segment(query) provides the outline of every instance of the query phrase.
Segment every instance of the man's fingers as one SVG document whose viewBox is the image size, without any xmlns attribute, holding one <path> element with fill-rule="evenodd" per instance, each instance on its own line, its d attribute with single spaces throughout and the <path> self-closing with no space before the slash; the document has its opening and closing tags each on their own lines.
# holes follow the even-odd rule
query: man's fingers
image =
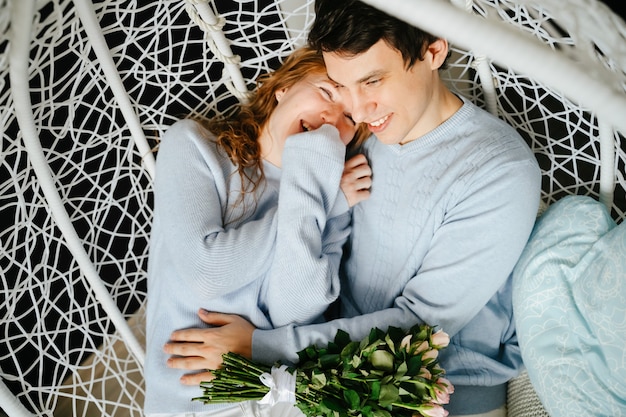
<svg viewBox="0 0 626 417">
<path fill-rule="evenodd" d="M 184 375 L 180 378 L 180 382 L 185 385 L 198 385 L 202 382 L 209 381 L 213 379 L 214 377 L 211 372 L 208 371 L 204 372 Z"/>
<path fill-rule="evenodd" d="M 198 310 L 198 315 L 202 321 L 208 324 L 215 326 L 220 326 L 228 324 L 232 322 L 232 318 L 231 315 L 222 313 L 211 312 L 202 308 Z"/>
<path fill-rule="evenodd" d="M 181 356 L 199 356 L 201 344 L 199 343 L 177 342 L 169 342 L 164 345 L 163 350 L 166 354 Z"/>
<path fill-rule="evenodd" d="M 180 342 L 201 343 L 205 341 L 204 333 L 208 329 L 184 329 L 180 330 L 177 330 L 171 333 L 170 340 L 174 342 Z"/>
<path fill-rule="evenodd" d="M 167 366 L 170 368 L 180 369 L 195 370 L 211 369 L 215 369 L 220 366 L 215 366 L 203 358 L 201 357 L 188 356 L 186 357 L 172 357 L 168 358 L 167 362 Z"/>
<path fill-rule="evenodd" d="M 209 328 L 205 328 L 201 329 L 197 328 L 193 328 L 189 329 L 183 329 L 172 332 L 169 339 L 174 342 L 180 342 L 201 343 L 206 342 L 207 338 L 206 335 L 212 330 Z M 218 327 L 231 323 L 233 319 L 231 315 L 211 312 L 201 309 L 198 312 L 199 317 L 206 323 Z"/>
</svg>

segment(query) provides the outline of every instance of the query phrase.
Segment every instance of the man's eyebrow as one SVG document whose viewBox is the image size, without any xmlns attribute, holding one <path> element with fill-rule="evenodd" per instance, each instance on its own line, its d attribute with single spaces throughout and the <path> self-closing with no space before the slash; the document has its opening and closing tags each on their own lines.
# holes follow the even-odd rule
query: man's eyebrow
<svg viewBox="0 0 626 417">
<path fill-rule="evenodd" d="M 356 81 L 356 84 L 359 84 L 364 83 L 368 81 L 373 78 L 379 78 L 385 75 L 387 71 L 381 70 L 374 70 Z M 336 87 L 345 87 L 344 85 L 336 81 L 331 77 L 327 74 L 328 79 L 330 80 L 338 86 Z"/>
<path fill-rule="evenodd" d="M 387 71 L 381 70 L 375 70 L 357 80 L 358 84 L 367 82 L 368 81 L 373 78 L 379 78 L 383 76 L 386 72 Z"/>
<path fill-rule="evenodd" d="M 331 75 L 326 74 L 328 79 L 329 80 L 337 86 L 335 87 L 343 87 L 345 86 L 341 84 L 336 81 L 331 77 L 329 76 Z"/>
</svg>

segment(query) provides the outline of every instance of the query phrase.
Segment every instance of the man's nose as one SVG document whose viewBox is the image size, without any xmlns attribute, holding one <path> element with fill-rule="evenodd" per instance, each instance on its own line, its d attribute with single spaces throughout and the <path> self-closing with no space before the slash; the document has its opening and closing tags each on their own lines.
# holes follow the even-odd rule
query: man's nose
<svg viewBox="0 0 626 417">
<path fill-rule="evenodd" d="M 367 121 L 371 114 L 372 110 L 372 103 L 367 96 L 359 92 L 354 92 L 356 93 L 351 94 L 351 108 L 352 106 L 351 115 L 352 119 L 357 123 L 361 123 Z"/>
</svg>

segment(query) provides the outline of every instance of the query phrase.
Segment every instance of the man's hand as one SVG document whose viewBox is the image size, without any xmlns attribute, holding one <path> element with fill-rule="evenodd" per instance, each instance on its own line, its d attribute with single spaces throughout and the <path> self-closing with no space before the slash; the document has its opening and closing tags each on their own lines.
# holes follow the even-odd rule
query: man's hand
<svg viewBox="0 0 626 417">
<path fill-rule="evenodd" d="M 358 203 L 369 198 L 372 181 L 371 178 L 372 172 L 367 160 L 363 154 L 358 154 L 346 161 L 343 174 L 341 179 L 340 186 L 347 200 L 350 208 Z"/>
<path fill-rule="evenodd" d="M 222 361 L 222 355 L 228 352 L 234 352 L 250 358 L 252 353 L 252 334 L 255 329 L 248 321 L 237 315 L 214 313 L 201 309 L 198 314 L 201 319 L 206 323 L 217 327 L 178 330 L 172 333 L 170 341 L 164 347 L 164 352 L 175 356 L 168 358 L 167 367 L 205 372 L 187 374 L 181 377 L 181 383 L 188 385 L 197 385 L 201 382 L 211 380 L 214 376 L 207 370 L 220 368 Z"/>
</svg>

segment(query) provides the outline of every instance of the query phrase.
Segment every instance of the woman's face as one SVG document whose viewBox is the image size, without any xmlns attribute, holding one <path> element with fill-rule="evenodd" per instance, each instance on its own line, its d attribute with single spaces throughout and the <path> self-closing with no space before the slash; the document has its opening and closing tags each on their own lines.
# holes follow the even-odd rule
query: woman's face
<svg viewBox="0 0 626 417">
<path fill-rule="evenodd" d="M 282 147 L 289 136 L 293 134 L 316 129 L 325 124 L 332 124 L 339 130 L 341 141 L 347 145 L 355 135 L 357 127 L 347 111 L 335 84 L 329 80 L 325 73 L 309 75 L 289 88 L 280 90 L 275 93 L 278 103 L 269 120 L 267 127 L 274 142 Z"/>
</svg>

